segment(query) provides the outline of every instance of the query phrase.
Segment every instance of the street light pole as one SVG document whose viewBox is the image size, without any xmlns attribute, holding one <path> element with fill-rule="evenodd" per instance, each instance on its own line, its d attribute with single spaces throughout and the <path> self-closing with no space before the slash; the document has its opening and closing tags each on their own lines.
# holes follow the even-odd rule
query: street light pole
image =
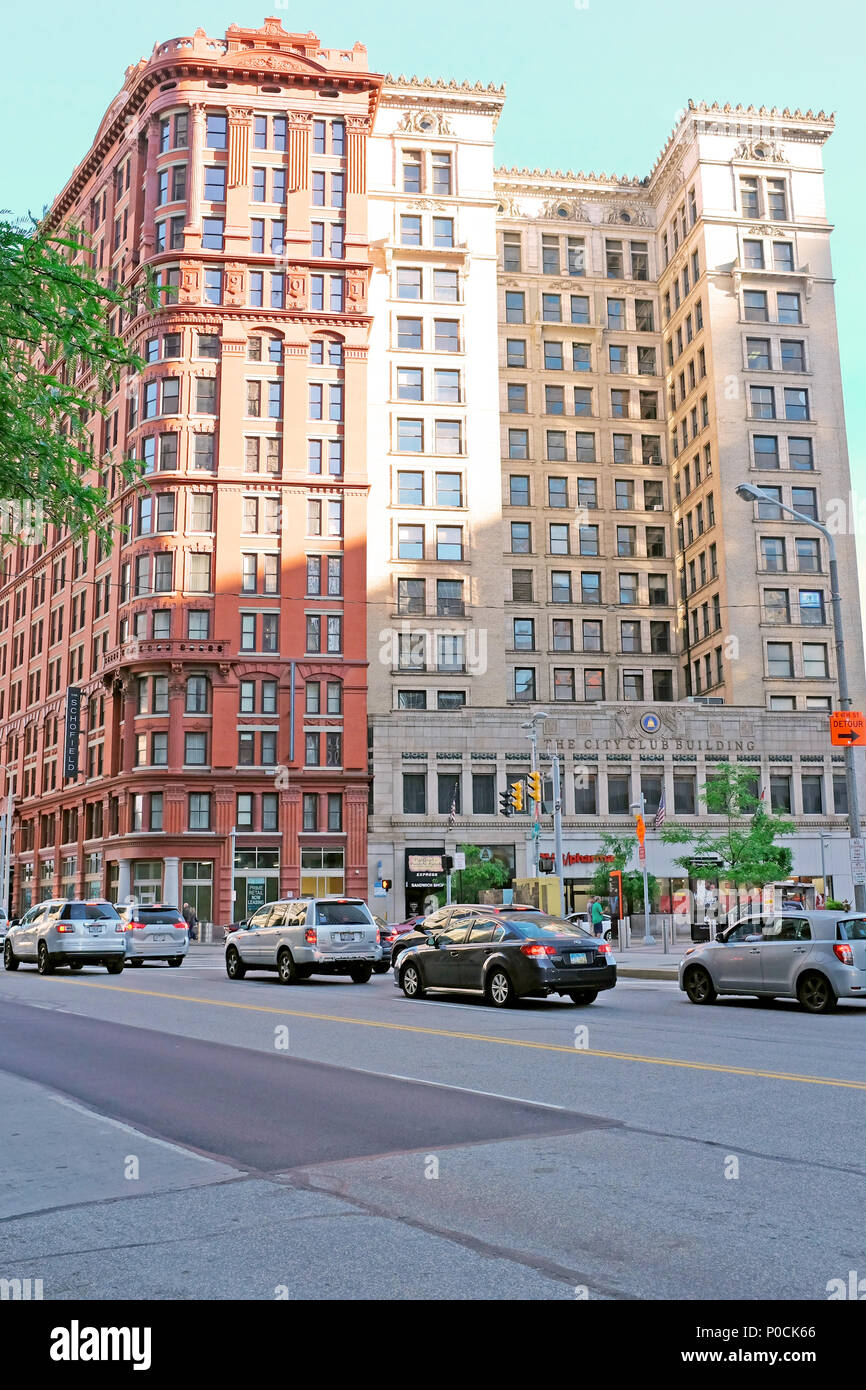
<svg viewBox="0 0 866 1390">
<path fill-rule="evenodd" d="M 645 842 L 641 847 L 642 853 L 641 858 L 643 882 L 643 890 L 645 925 L 644 944 L 654 944 L 654 939 L 650 932 L 648 878 Z M 645 794 L 641 791 L 639 795 L 639 800 L 630 808 L 634 816 L 640 815 L 644 820 L 645 826 Z"/>
<path fill-rule="evenodd" d="M 566 906 L 564 884 L 562 817 L 562 786 L 560 774 L 560 763 L 558 749 L 554 744 L 551 748 L 554 807 L 554 814 L 555 872 L 559 883 L 561 915 L 565 916 Z"/>
<path fill-rule="evenodd" d="M 5 814 L 2 819 L 2 843 L 0 843 L 0 903 L 7 912 L 7 916 L 11 921 L 11 905 L 10 900 L 12 843 L 14 808 L 14 794 L 11 770 L 8 765 L 2 765 L 6 776 L 6 805 Z"/>
<path fill-rule="evenodd" d="M 821 533 L 825 538 L 828 548 L 829 570 L 840 710 L 850 709 L 852 704 L 849 688 L 842 616 L 842 605 L 837 554 L 834 537 L 827 526 L 771 496 L 753 484 L 740 484 L 735 491 L 742 500 L 767 502 Z M 852 875 L 854 882 L 855 909 L 859 912 L 866 911 L 866 884 L 863 873 L 863 845 L 854 746 L 849 742 L 845 749 L 845 766 Z"/>
</svg>

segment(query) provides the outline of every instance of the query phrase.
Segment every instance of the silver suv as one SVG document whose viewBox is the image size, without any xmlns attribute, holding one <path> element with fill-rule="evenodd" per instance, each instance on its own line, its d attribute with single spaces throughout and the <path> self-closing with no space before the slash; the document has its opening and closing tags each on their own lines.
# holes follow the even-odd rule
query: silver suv
<svg viewBox="0 0 866 1390">
<path fill-rule="evenodd" d="M 679 984 L 693 1004 L 711 1004 L 719 994 L 755 995 L 763 998 L 794 997 L 810 1013 L 826 1013 L 834 1009 L 839 998 L 866 998 L 866 917 L 853 912 L 792 910 L 769 916 L 748 916 L 720 932 L 715 941 L 689 948 L 679 966 Z"/>
<path fill-rule="evenodd" d="M 105 900 L 46 900 L 29 909 L 22 918 L 10 924 L 4 944 L 3 959 L 5 969 L 14 972 L 22 962 L 35 962 L 41 975 L 51 974 L 57 965 L 68 965 L 72 971 L 80 970 L 84 964 L 102 965 L 112 974 L 122 972 L 126 949 L 124 925 L 115 907 Z"/>
<path fill-rule="evenodd" d="M 349 975 L 355 984 L 366 983 L 371 977 L 374 965 L 382 956 L 378 928 L 366 903 L 358 898 L 323 897 L 282 900 L 268 904 L 254 912 L 247 922 L 227 935 L 225 951 L 226 970 L 230 980 L 242 979 L 248 970 L 276 971 L 281 983 L 288 985 L 316 974 Z"/>
</svg>

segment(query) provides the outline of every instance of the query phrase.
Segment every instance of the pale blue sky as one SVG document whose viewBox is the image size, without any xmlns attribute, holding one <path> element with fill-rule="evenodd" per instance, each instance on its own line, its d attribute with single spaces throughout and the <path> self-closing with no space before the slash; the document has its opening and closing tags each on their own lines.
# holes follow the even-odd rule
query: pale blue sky
<svg viewBox="0 0 866 1390">
<path fill-rule="evenodd" d="M 588 8 L 576 8 L 573 0 L 540 0 L 526 7 L 511 0 L 441 0 L 430 6 L 383 0 L 371 6 L 334 0 L 323 6 L 293 2 L 283 9 L 265 0 L 153 0 L 140 5 L 94 0 L 87 6 L 46 1 L 9 8 L 4 19 L 6 60 L 0 97 L 5 171 L 0 206 L 38 213 L 54 196 L 88 147 L 100 119 L 121 84 L 125 66 L 150 52 L 154 43 L 201 28 L 220 36 L 229 22 L 258 25 L 266 13 L 275 13 L 289 31 L 315 31 L 327 47 L 367 43 L 372 68 L 387 72 L 465 78 L 507 85 L 508 99 L 498 135 L 497 163 L 645 175 L 689 97 L 700 100 L 835 111 L 838 129 L 825 148 L 829 217 L 837 225 L 833 246 L 849 440 L 855 488 L 862 488 L 866 437 L 866 372 L 861 345 L 866 291 L 859 223 L 864 214 L 863 11 L 857 0 L 830 0 L 819 6 L 800 0 L 731 0 L 720 6 L 694 0 L 588 0 Z"/>
</svg>

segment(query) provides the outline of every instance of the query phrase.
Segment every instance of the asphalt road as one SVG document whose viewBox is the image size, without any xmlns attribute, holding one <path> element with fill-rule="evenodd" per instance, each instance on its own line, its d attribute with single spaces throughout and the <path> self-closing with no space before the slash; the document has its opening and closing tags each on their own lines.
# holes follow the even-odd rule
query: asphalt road
<svg viewBox="0 0 866 1390">
<path fill-rule="evenodd" d="M 0 1276 L 43 1278 L 46 1298 L 355 1298 L 606 1299 L 825 1299 L 829 1281 L 866 1268 L 860 1212 L 866 1193 L 861 1121 L 866 1101 L 866 1008 L 846 1004 L 828 1018 L 803 1016 L 795 1004 L 728 1001 L 698 1010 L 668 982 L 626 981 L 585 1010 L 563 1001 L 527 1001 L 507 1012 L 454 996 L 407 1002 L 385 975 L 364 986 L 322 978 L 288 989 L 266 974 L 228 982 L 219 948 L 198 947 L 179 971 L 154 965 L 113 978 L 96 969 L 42 979 L 30 968 L 0 975 Z"/>
</svg>

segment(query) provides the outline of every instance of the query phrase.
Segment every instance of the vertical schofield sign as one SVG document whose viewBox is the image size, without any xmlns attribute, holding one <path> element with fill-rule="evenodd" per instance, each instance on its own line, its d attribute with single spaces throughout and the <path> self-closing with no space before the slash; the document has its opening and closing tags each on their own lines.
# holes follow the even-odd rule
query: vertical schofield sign
<svg viewBox="0 0 866 1390">
<path fill-rule="evenodd" d="M 64 780 L 75 779 L 79 774 L 79 745 L 81 702 L 81 690 L 77 687 L 68 687 L 66 695 L 65 732 L 64 753 Z"/>
</svg>

